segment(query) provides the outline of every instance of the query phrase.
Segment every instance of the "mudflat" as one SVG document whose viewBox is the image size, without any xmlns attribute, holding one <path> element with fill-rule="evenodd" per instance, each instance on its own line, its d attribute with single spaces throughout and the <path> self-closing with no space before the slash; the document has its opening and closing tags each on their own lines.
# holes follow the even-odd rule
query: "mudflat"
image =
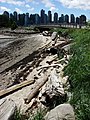
<svg viewBox="0 0 90 120">
<path fill-rule="evenodd" d="M 22 60 L 28 56 L 30 57 L 30 56 L 33 52 L 38 50 L 38 49 L 46 44 L 46 37 L 40 34 L 24 34 L 10 35 L 12 34 L 7 35 L 1 34 L 0 37 L 0 86 L 3 86 L 3 82 L 7 81 L 3 79 L 5 79 L 5 70 L 9 68 L 17 63 L 18 63 Z M 4 72 L 4 76 L 3 74 Z"/>
</svg>

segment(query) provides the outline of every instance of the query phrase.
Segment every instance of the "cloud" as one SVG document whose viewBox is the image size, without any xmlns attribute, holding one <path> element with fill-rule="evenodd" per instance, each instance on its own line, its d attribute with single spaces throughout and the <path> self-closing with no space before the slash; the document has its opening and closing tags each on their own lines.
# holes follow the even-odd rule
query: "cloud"
<svg viewBox="0 0 90 120">
<path fill-rule="evenodd" d="M 45 7 L 55 7 L 55 5 L 51 2 L 48 0 L 42 0 L 42 3 L 45 4 Z"/>
<path fill-rule="evenodd" d="M 33 11 L 35 9 L 33 8 L 29 8 L 28 11 Z"/>
<path fill-rule="evenodd" d="M 32 3 L 38 5 L 39 3 L 40 2 L 32 1 Z"/>
<path fill-rule="evenodd" d="M 61 3 L 63 4 L 61 5 L 68 7 L 69 8 L 73 8 L 85 10 L 90 10 L 90 0 L 56 0 L 59 1 Z"/>
<path fill-rule="evenodd" d="M 11 11 L 11 10 L 3 6 L 0 7 L 0 11 L 4 12 L 2 11 L 9 11 L 7 12 Z"/>
<path fill-rule="evenodd" d="M 30 8 L 30 5 L 26 4 L 25 6 L 26 8 Z"/>
<path fill-rule="evenodd" d="M 33 11 L 34 9 L 34 8 L 27 4 L 24 6 L 26 7 L 28 11 Z"/>
<path fill-rule="evenodd" d="M 30 3 L 38 5 L 40 3 L 34 0 L 25 0 L 26 3 Z"/>
<path fill-rule="evenodd" d="M 19 6 L 25 5 L 25 1 L 12 0 L 0 0 L 1 3 L 6 3 L 14 5 L 18 5 Z"/>
<path fill-rule="evenodd" d="M 26 3 L 34 1 L 32 0 L 25 0 Z"/>
<path fill-rule="evenodd" d="M 56 8 L 52 6 L 50 9 L 52 11 L 56 9 Z"/>
<path fill-rule="evenodd" d="M 46 5 L 44 6 L 48 8 L 52 11 L 53 10 L 56 10 L 55 5 L 49 0 L 42 0 L 42 3 Z"/>
<path fill-rule="evenodd" d="M 15 11 L 18 13 L 23 13 L 19 8 L 15 8 Z"/>
</svg>

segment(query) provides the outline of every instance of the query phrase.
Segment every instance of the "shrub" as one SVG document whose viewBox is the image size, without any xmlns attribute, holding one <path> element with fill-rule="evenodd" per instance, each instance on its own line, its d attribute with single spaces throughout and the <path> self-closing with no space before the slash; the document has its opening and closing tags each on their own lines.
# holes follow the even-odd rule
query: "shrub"
<svg viewBox="0 0 90 120">
<path fill-rule="evenodd" d="M 15 21 L 14 21 L 11 26 L 11 30 L 15 30 L 17 27 L 17 25 Z"/>
</svg>

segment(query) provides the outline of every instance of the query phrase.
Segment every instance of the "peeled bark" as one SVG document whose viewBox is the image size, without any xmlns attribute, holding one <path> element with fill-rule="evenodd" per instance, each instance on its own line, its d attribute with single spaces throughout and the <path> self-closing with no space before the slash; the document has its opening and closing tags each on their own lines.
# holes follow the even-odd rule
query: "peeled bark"
<svg viewBox="0 0 90 120">
<path fill-rule="evenodd" d="M 48 75 L 47 75 L 45 76 L 44 76 L 40 83 L 35 87 L 36 88 L 32 90 L 27 97 L 27 98 L 24 99 L 25 103 L 28 104 L 36 95 L 39 91 L 40 88 L 45 84 L 48 79 Z"/>
<path fill-rule="evenodd" d="M 51 106 L 49 107 L 54 106 L 54 104 L 57 105 L 59 103 L 63 103 L 64 100 L 65 102 L 65 95 L 66 97 L 64 90 L 62 80 L 64 79 L 62 77 L 58 76 L 55 69 L 54 68 L 50 75 L 50 77 L 49 77 L 47 82 L 42 88 L 42 89 L 39 94 L 39 98 L 42 104 L 43 104 L 47 106 Z"/>
</svg>

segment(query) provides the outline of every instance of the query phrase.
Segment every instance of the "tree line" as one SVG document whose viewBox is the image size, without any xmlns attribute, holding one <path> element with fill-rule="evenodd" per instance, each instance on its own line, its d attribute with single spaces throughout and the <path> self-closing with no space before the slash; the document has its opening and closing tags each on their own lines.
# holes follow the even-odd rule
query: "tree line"
<svg viewBox="0 0 90 120">
<path fill-rule="evenodd" d="M 9 27 L 13 30 L 17 28 L 17 26 L 16 22 L 9 18 L 7 17 L 9 16 L 7 16 L 3 14 L 4 15 L 0 15 L 0 28 L 4 27 L 8 28 Z"/>
</svg>

